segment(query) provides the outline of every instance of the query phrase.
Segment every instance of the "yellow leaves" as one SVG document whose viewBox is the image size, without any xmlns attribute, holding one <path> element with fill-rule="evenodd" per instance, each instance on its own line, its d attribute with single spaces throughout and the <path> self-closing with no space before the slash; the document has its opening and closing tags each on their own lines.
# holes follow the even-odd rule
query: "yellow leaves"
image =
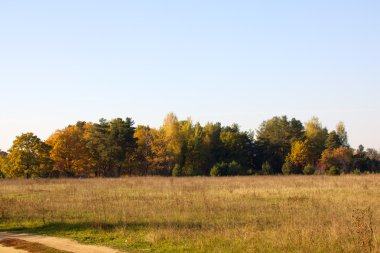
<svg viewBox="0 0 380 253">
<path fill-rule="evenodd" d="M 317 117 L 312 117 L 309 121 L 305 123 L 305 133 L 307 138 L 311 139 L 315 138 L 319 135 L 322 130 L 322 126 Z"/>
<path fill-rule="evenodd" d="M 307 164 L 308 160 L 308 152 L 307 141 L 294 141 L 292 144 L 291 151 L 289 155 L 288 156 L 289 161 L 293 164 L 297 166 L 303 166 Z"/>
<path fill-rule="evenodd" d="M 69 126 L 61 130 L 58 130 L 48 138 L 47 142 L 52 148 L 50 155 L 55 164 L 54 163 L 54 168 L 65 173 L 72 173 L 77 175 L 88 171 L 94 166 L 94 162 L 92 158 L 86 145 L 86 129 L 90 129 L 90 125 L 87 122 L 83 127 L 73 126 Z"/>
</svg>

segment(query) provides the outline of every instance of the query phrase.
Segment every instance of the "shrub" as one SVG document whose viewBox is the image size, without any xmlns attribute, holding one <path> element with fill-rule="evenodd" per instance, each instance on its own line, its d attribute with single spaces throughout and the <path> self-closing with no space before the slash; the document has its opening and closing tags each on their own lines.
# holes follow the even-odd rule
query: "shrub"
<svg viewBox="0 0 380 253">
<path fill-rule="evenodd" d="M 211 169 L 210 171 L 210 175 L 213 176 L 229 176 L 238 175 L 242 173 L 242 166 L 238 163 L 235 161 L 230 162 L 232 163 L 226 163 L 224 162 L 215 164 Z"/>
<path fill-rule="evenodd" d="M 222 162 L 223 163 L 218 163 L 213 166 L 210 171 L 210 176 L 218 177 L 219 176 L 225 176 L 226 170 L 227 170 L 226 167 L 226 163 Z"/>
<path fill-rule="evenodd" d="M 186 165 L 182 167 L 182 176 L 192 176 L 201 175 L 201 173 L 200 172 L 196 170 L 194 166 L 190 164 L 184 164 Z"/>
<path fill-rule="evenodd" d="M 175 177 L 183 176 L 183 172 L 181 167 L 177 164 L 176 164 L 173 169 L 172 172 L 172 176 L 177 176 Z"/>
<path fill-rule="evenodd" d="M 357 175 L 361 175 L 361 173 L 360 169 L 356 168 L 353 172 L 353 174 Z"/>
<path fill-rule="evenodd" d="M 229 175 L 237 175 L 242 174 L 242 166 L 238 163 L 236 161 L 232 161 L 232 162 L 228 164 L 228 168 L 227 173 Z"/>
<path fill-rule="evenodd" d="M 285 175 L 289 175 L 290 174 L 292 170 L 292 166 L 290 162 L 289 163 L 288 161 L 284 163 L 281 170 L 283 171 L 281 172 Z"/>
<path fill-rule="evenodd" d="M 262 166 L 262 172 L 264 175 L 268 175 L 273 174 L 273 170 L 269 162 L 268 163 L 267 161 L 263 163 Z"/>
<path fill-rule="evenodd" d="M 330 167 L 330 168 L 327 172 L 327 174 L 331 176 L 338 175 L 340 174 L 339 168 L 338 170 L 335 166 L 334 166 Z"/>
<path fill-rule="evenodd" d="M 315 173 L 315 169 L 313 165 L 309 164 L 305 166 L 303 170 L 303 174 L 307 175 L 311 175 Z"/>
</svg>

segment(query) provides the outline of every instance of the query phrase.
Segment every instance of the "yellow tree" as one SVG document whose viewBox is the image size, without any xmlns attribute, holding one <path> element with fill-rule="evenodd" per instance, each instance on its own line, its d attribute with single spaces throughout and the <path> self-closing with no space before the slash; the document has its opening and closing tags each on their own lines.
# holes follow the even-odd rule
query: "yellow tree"
<svg viewBox="0 0 380 253">
<path fill-rule="evenodd" d="M 149 173 L 149 169 L 151 168 L 153 159 L 152 154 L 152 150 L 153 140 L 152 131 L 149 127 L 140 125 L 136 129 L 134 134 L 134 138 L 136 138 L 136 144 L 137 146 L 135 154 L 135 165 L 138 171 L 138 174 L 145 175 Z"/>
<path fill-rule="evenodd" d="M 2 167 L 4 166 L 5 162 L 6 159 L 5 159 L 7 155 L 7 153 L 0 150 L 0 177 L 3 177 L 4 176 L 2 172 Z"/>
<path fill-rule="evenodd" d="M 287 157 L 290 163 L 300 169 L 302 169 L 307 164 L 309 159 L 308 156 L 308 148 L 307 141 L 294 141 L 292 144 L 291 151 Z"/>
<path fill-rule="evenodd" d="M 49 176 L 51 170 L 51 166 L 52 162 L 49 157 L 49 154 L 51 147 L 42 141 L 35 135 L 32 133 L 26 133 L 16 137 L 11 148 L 9 150 L 9 154 L 5 158 L 2 165 L 2 171 L 6 176 L 11 177 L 24 177 L 28 178 L 33 177 L 44 177 Z"/>
<path fill-rule="evenodd" d="M 345 126 L 343 122 L 339 122 L 336 126 L 336 132 L 339 138 L 340 142 L 343 147 L 349 147 L 348 141 L 348 137 L 347 132 Z"/>
<path fill-rule="evenodd" d="M 179 163 L 182 143 L 180 131 L 180 124 L 177 117 L 172 113 L 169 113 L 165 118 L 163 124 L 163 125 L 160 130 L 160 132 L 161 132 L 159 137 L 163 137 L 164 139 L 165 144 L 166 148 L 166 153 L 169 157 L 168 164 L 168 169 L 171 170 L 177 162 L 178 163 Z"/>
<path fill-rule="evenodd" d="M 164 131 L 160 130 L 152 129 L 151 128 L 150 133 L 152 139 L 151 146 L 151 156 L 147 156 L 148 161 L 150 165 L 153 174 L 170 175 L 171 174 L 171 170 L 174 163 L 173 155 L 167 147 L 167 140 Z"/>
<path fill-rule="evenodd" d="M 314 116 L 311 120 L 305 123 L 305 133 L 307 142 L 308 154 L 308 158 L 311 164 L 316 164 L 320 158 L 322 153 L 325 148 L 326 141 L 328 137 L 328 132 L 326 128 L 323 128 L 318 118 Z"/>
<path fill-rule="evenodd" d="M 75 126 L 69 126 L 61 130 L 57 130 L 55 133 L 50 136 L 46 142 L 52 147 L 51 154 L 51 158 L 54 162 L 54 169 L 59 172 L 71 176 L 89 176 L 91 169 L 95 166 L 94 161 L 86 145 L 86 129 L 90 128 L 92 124 L 86 123 L 82 123 Z"/>
</svg>

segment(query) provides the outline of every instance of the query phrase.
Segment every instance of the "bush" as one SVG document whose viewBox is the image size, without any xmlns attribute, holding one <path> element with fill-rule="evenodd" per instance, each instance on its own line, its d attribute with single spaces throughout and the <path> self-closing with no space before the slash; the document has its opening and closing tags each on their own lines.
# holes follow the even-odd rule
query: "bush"
<svg viewBox="0 0 380 253">
<path fill-rule="evenodd" d="M 292 170 L 292 166 L 290 162 L 285 162 L 282 167 L 282 169 L 281 169 L 283 174 L 285 175 L 289 175 L 290 174 Z"/>
<path fill-rule="evenodd" d="M 183 176 L 183 172 L 181 167 L 177 164 L 176 164 L 173 169 L 172 172 L 172 176 L 179 177 L 179 176 Z"/>
<path fill-rule="evenodd" d="M 313 165 L 309 164 L 305 166 L 303 170 L 303 174 L 307 175 L 311 175 L 315 173 L 315 169 Z"/>
<path fill-rule="evenodd" d="M 182 175 L 185 176 L 197 176 L 202 175 L 202 172 L 197 169 L 196 168 L 196 167 L 191 164 L 185 164 L 182 168 Z"/>
<path fill-rule="evenodd" d="M 262 172 L 264 175 L 268 175 L 273 174 L 273 170 L 269 162 L 264 162 L 262 165 Z"/>
<path fill-rule="evenodd" d="M 353 172 L 353 174 L 357 175 L 361 175 L 361 173 L 360 169 L 356 168 Z"/>
<path fill-rule="evenodd" d="M 232 162 L 228 164 L 228 169 L 227 174 L 230 175 L 237 175 L 242 174 L 242 166 L 238 163 L 236 161 L 232 161 Z"/>
<path fill-rule="evenodd" d="M 211 169 L 210 171 L 210 175 L 213 176 L 229 176 L 238 175 L 242 173 L 242 166 L 238 163 L 235 161 L 230 162 L 232 163 L 226 163 L 224 162 L 215 164 Z"/>
<path fill-rule="evenodd" d="M 210 172 L 210 176 L 222 176 L 222 169 L 221 164 L 216 164 L 211 168 Z"/>
<path fill-rule="evenodd" d="M 338 170 L 335 166 L 334 166 L 330 167 L 330 168 L 327 172 L 327 174 L 331 176 L 338 175 L 340 174 L 339 168 Z"/>
</svg>

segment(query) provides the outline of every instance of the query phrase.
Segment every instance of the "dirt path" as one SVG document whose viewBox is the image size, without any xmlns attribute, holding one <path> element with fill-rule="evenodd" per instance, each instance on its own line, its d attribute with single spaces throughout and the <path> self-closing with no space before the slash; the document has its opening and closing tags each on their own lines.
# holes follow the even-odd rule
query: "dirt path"
<svg viewBox="0 0 380 253">
<path fill-rule="evenodd" d="M 0 232 L 0 239 L 10 238 L 14 238 L 24 240 L 30 242 L 34 242 L 42 244 L 55 249 L 63 250 L 75 253 L 123 253 L 117 250 L 102 246 L 88 245 L 81 244 L 73 240 L 69 239 L 60 238 L 47 236 L 26 234 L 16 234 L 4 232 Z M 13 248 L 5 247 L 0 246 L 0 253 L 24 253 L 27 251 L 14 249 Z"/>
<path fill-rule="evenodd" d="M 17 249 L 11 248 L 13 247 L 9 247 L 1 246 L 0 244 L 0 253 L 28 253 L 28 252 L 23 250 Z"/>
</svg>

